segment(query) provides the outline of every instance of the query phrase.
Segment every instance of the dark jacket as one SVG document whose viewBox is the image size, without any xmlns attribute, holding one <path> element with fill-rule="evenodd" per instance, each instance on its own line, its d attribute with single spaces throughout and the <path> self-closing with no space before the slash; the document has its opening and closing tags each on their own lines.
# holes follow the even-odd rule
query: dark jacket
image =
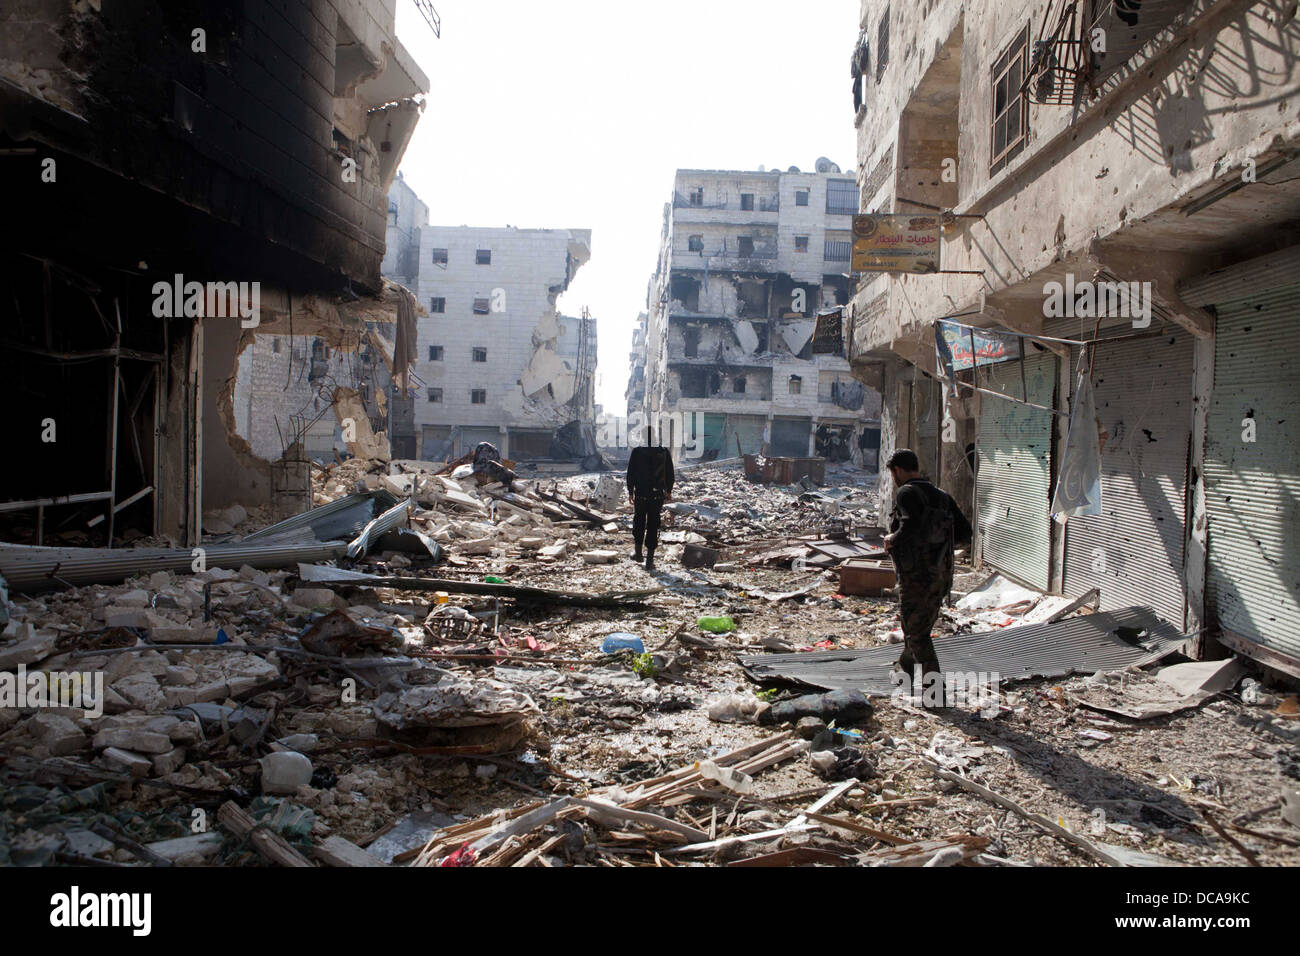
<svg viewBox="0 0 1300 956">
<path fill-rule="evenodd" d="M 655 447 L 642 446 L 632 450 L 627 471 L 627 487 L 635 497 L 664 497 L 671 494 L 674 482 L 674 472 L 671 457 L 667 449 L 661 446 Z"/>
<path fill-rule="evenodd" d="M 926 480 L 918 478 L 909 481 L 899 488 L 891 518 L 890 532 L 895 535 L 892 552 L 897 569 L 902 576 L 920 573 L 951 573 L 951 557 L 955 545 L 972 539 L 972 528 L 952 497 Z"/>
</svg>

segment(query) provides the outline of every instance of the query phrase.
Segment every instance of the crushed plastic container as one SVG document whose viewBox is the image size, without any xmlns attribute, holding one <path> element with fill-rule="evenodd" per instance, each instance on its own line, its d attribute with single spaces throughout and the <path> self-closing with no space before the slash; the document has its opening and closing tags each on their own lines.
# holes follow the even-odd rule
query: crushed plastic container
<svg viewBox="0 0 1300 956">
<path fill-rule="evenodd" d="M 742 772 L 729 768 L 719 767 L 712 759 L 695 763 L 694 769 L 700 773 L 703 778 L 717 782 L 725 788 L 739 794 L 749 794 L 753 788 L 753 778 Z"/>
<path fill-rule="evenodd" d="M 499 584 L 505 584 L 506 582 L 504 578 L 494 575 L 488 575 L 484 577 L 484 583 Z"/>
<path fill-rule="evenodd" d="M 700 630 L 712 633 L 728 633 L 736 629 L 736 624 L 733 618 L 726 616 L 720 617 L 701 617 L 698 621 L 698 626 Z"/>
<path fill-rule="evenodd" d="M 601 654 L 613 654 L 623 650 L 631 650 L 638 654 L 645 654 L 645 648 L 641 639 L 632 634 L 619 632 L 607 635 L 600 647 Z"/>
</svg>

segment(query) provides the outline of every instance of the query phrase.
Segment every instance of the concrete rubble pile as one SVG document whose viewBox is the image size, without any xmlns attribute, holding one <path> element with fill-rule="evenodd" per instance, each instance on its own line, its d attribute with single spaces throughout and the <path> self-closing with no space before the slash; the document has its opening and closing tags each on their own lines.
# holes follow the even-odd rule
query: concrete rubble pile
<svg viewBox="0 0 1300 956">
<path fill-rule="evenodd" d="M 667 512 L 658 573 L 628 562 L 630 511 L 621 482 L 606 474 L 502 482 L 465 463 L 344 461 L 314 475 L 313 512 L 267 528 L 257 515 L 226 514 L 203 571 L 155 570 L 74 586 L 10 589 L 0 655 L 0 773 L 0 863 L 549 866 L 568 865 L 1019 865 L 1034 863 L 1230 862 L 1242 852 L 1217 834 L 1220 827 L 1264 863 L 1300 861 L 1300 709 L 1285 690 L 1266 686 L 1235 662 L 1193 673 L 1171 658 L 1129 672 L 1026 679 L 987 688 L 977 701 L 939 715 L 906 698 L 751 679 L 740 660 L 767 653 L 788 660 L 881 647 L 898 639 L 896 598 L 842 593 L 841 566 L 879 543 L 874 475 L 833 466 L 824 487 L 752 485 L 735 464 L 682 468 Z M 963 565 L 936 634 L 999 631 L 1090 613 L 1088 602 L 1042 595 Z M 327 558 L 225 568 L 212 558 L 222 547 L 272 548 L 326 537 L 338 548 Z M 17 677 L 81 675 L 59 704 L 14 695 Z M 717 561 L 688 567 L 691 547 L 717 551 Z"/>
</svg>

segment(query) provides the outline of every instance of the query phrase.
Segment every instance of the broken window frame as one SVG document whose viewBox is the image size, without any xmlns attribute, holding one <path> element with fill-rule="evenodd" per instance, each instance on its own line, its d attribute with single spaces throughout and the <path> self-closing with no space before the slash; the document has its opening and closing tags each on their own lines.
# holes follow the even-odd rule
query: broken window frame
<svg viewBox="0 0 1300 956">
<path fill-rule="evenodd" d="M 798 395 L 802 394 L 802 377 L 796 374 L 792 374 L 789 378 L 787 385 L 788 394 L 793 395 Z"/>
<path fill-rule="evenodd" d="M 1029 24 L 1025 23 L 994 63 L 991 70 L 990 103 L 992 118 L 990 126 L 990 176 L 998 175 L 1013 160 L 1022 153 L 1028 142 L 1030 102 L 1028 91 L 1021 88 L 1028 68 L 1029 40 Z M 1014 141 L 1009 136 L 1009 121 L 1014 114 L 1017 118 L 1017 131 Z M 999 110 L 999 86 L 1007 99 Z M 1003 142 L 1000 150 L 998 146 L 999 126 L 1003 131 Z"/>
<path fill-rule="evenodd" d="M 703 207 L 704 203 L 704 190 L 703 186 L 692 187 L 688 195 L 688 204 L 693 207 Z"/>
<path fill-rule="evenodd" d="M 794 251 L 797 253 L 807 253 L 809 245 L 809 236 L 803 235 L 805 236 L 794 236 Z"/>
<path fill-rule="evenodd" d="M 431 345 L 428 347 L 429 351 L 429 357 L 428 361 L 432 362 L 437 361 L 443 361 L 444 357 L 444 347 L 440 345 Z"/>
<path fill-rule="evenodd" d="M 688 236 L 688 252 L 703 252 L 704 248 L 704 241 L 702 233 Z"/>
<path fill-rule="evenodd" d="M 476 265 L 492 265 L 492 251 L 489 249 L 476 249 L 475 256 L 475 261 Z"/>
<path fill-rule="evenodd" d="M 449 250 L 446 248 L 434 248 L 431 251 L 432 264 L 437 265 L 446 266 L 449 261 Z"/>
<path fill-rule="evenodd" d="M 471 361 L 478 363 L 487 363 L 487 347 L 472 347 L 471 352 Z"/>
<path fill-rule="evenodd" d="M 443 389 L 440 387 L 428 387 L 426 390 L 427 403 L 443 403 Z"/>
<path fill-rule="evenodd" d="M 752 193 L 740 193 L 740 209 L 743 211 L 753 211 L 755 208 L 755 195 Z"/>
<path fill-rule="evenodd" d="M 737 258 L 753 258 L 755 247 L 754 238 L 751 236 L 737 236 Z"/>
<path fill-rule="evenodd" d="M 477 315 L 489 315 L 491 310 L 490 307 L 490 297 L 474 297 L 472 305 L 472 314 Z"/>
</svg>

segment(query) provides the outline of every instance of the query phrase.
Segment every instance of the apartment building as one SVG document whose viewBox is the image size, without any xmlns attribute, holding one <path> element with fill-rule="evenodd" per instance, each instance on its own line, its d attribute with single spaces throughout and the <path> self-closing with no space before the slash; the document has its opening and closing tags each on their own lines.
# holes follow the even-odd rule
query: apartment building
<svg viewBox="0 0 1300 956">
<path fill-rule="evenodd" d="M 1300 674 L 1300 551 L 1291 530 L 1300 516 L 1300 418 L 1291 358 L 1300 346 L 1300 59 L 1296 4 L 1234 0 L 1003 0 L 999 2 L 864 0 L 852 64 L 861 212 L 935 217 L 940 259 L 927 274 L 865 270 L 858 279 L 846 332 L 854 373 L 883 394 L 882 453 L 907 445 L 974 516 L 981 561 L 1038 588 L 1078 597 L 1098 588 L 1102 609 L 1146 604 L 1194 636 L 1201 632 L 1277 668 Z M 1078 477 L 1066 467 L 1070 411 L 1076 402 L 1094 404 L 1100 437 L 1100 505 L 1069 517 L 1052 513 L 1052 497 Z M 936 331 L 949 355 L 937 360 Z"/>
<path fill-rule="evenodd" d="M 665 206 L 659 260 L 649 288 L 646 314 L 628 392 L 630 416 L 643 412 L 651 421 L 676 422 L 681 433 L 661 435 L 668 444 L 700 446 L 706 459 L 766 451 L 774 455 L 844 457 L 862 454 L 864 428 L 878 413 L 878 396 L 855 380 L 843 354 L 817 352 L 814 341 L 819 312 L 837 316 L 850 299 L 851 216 L 857 209 L 857 183 L 827 159 L 820 159 L 816 171 L 739 171 L 680 169 L 675 174 L 672 201 Z"/>
<path fill-rule="evenodd" d="M 413 419 L 422 458 L 436 461 L 470 452 L 480 441 L 490 441 L 512 459 L 583 459 L 596 454 L 594 426 L 594 382 L 596 362 L 596 322 L 590 315 L 566 316 L 557 312 L 557 299 L 590 256 L 591 230 L 424 226 L 419 232 L 418 300 L 428 315 L 420 318 Z"/>
</svg>

